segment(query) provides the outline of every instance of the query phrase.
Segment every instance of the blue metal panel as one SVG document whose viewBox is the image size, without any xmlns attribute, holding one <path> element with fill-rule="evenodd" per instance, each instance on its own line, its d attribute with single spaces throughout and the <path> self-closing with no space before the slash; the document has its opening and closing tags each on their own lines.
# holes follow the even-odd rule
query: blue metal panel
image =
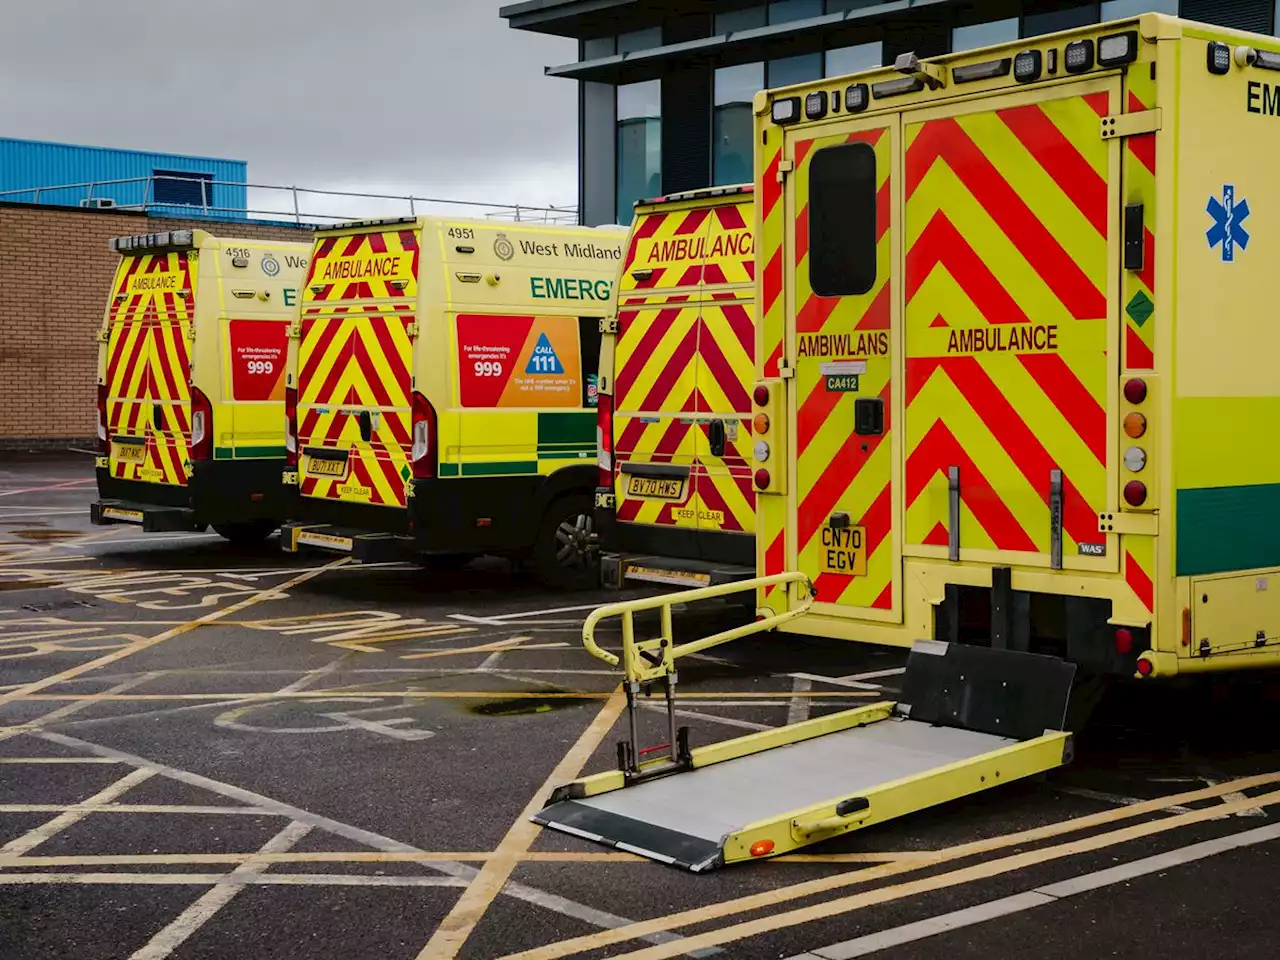
<svg viewBox="0 0 1280 960">
<path fill-rule="evenodd" d="M 208 215 L 220 218 L 245 218 L 247 165 L 244 161 L 12 139 L 0 137 L 0 200 L 79 206 L 87 198 L 110 198 L 120 206 L 143 207 L 153 214 L 187 217 Z M 210 192 L 210 209 L 206 212 L 201 206 L 173 205 L 155 206 L 149 181 L 157 171 L 200 174 L 215 180 Z M 5 193 L 19 189 L 22 193 Z"/>
</svg>

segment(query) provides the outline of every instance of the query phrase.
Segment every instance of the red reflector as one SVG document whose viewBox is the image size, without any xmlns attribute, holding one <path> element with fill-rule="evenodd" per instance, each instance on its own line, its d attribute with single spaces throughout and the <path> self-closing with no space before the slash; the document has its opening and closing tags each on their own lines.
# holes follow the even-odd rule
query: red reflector
<svg viewBox="0 0 1280 960">
<path fill-rule="evenodd" d="M 1123 390 L 1124 396 L 1127 401 L 1132 404 L 1140 404 L 1146 399 L 1147 393 L 1147 386 L 1144 380 L 1135 378 L 1127 381 L 1124 385 Z"/>
<path fill-rule="evenodd" d="M 774 851 L 775 847 L 774 841 L 766 839 L 757 841 L 750 846 L 750 854 L 754 857 L 766 856 Z"/>
<path fill-rule="evenodd" d="M 1131 506 L 1136 507 L 1143 505 L 1147 497 L 1147 490 L 1144 483 L 1138 481 L 1129 481 L 1124 488 L 1124 498 L 1127 504 Z"/>
<path fill-rule="evenodd" d="M 1149 676 L 1153 670 L 1153 665 L 1150 660 L 1139 659 L 1136 666 L 1137 672 L 1142 676 Z"/>
<path fill-rule="evenodd" d="M 771 475 L 767 469 L 761 468 L 756 471 L 754 477 L 755 483 L 758 488 L 764 489 L 769 486 L 771 479 Z"/>
<path fill-rule="evenodd" d="M 1125 655 L 1131 653 L 1133 646 L 1133 637 L 1131 631 L 1126 628 L 1120 628 L 1115 631 L 1114 638 L 1115 649 L 1118 654 Z"/>
<path fill-rule="evenodd" d="M 767 386 L 760 384 L 755 387 L 753 391 L 753 401 L 758 406 L 763 406 L 767 404 L 769 400 L 769 391 Z"/>
</svg>

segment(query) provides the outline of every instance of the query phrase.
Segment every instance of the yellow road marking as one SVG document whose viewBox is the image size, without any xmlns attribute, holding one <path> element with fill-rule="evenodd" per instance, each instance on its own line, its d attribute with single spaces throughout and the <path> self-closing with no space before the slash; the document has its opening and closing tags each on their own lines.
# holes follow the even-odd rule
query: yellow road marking
<svg viewBox="0 0 1280 960">
<path fill-rule="evenodd" d="M 253 700 L 288 698 L 316 698 L 351 692 L 354 686 L 307 691 L 283 692 L 243 692 L 152 694 L 61 694 L 33 693 L 19 698 L 28 701 L 161 701 L 184 700 L 211 701 L 236 699 Z M 404 690 L 400 691 L 362 691 L 362 695 L 390 697 L 458 699 L 512 699 L 525 698 L 610 699 L 611 693 L 587 691 L 436 691 Z M 677 700 L 694 699 L 704 700 L 737 699 L 744 697 L 786 699 L 792 695 L 787 692 L 748 694 L 730 692 L 693 694 L 685 692 Z M 873 693 L 854 692 L 850 693 L 815 695 L 820 699 L 839 697 L 851 697 L 878 696 Z M 6 702 L 0 697 L 0 705 Z"/>
<path fill-rule="evenodd" d="M 569 643 L 561 642 L 521 645 L 531 637 L 523 637 L 473 647 L 431 651 L 422 653 L 402 655 L 398 659 L 413 660 L 424 659 L 472 653 L 486 653 L 499 651 L 555 649 L 568 647 Z"/>
<path fill-rule="evenodd" d="M 1049 847 L 1009 856 L 921 879 L 848 896 L 815 905 L 740 923 L 678 941 L 675 950 L 664 944 L 619 955 L 639 960 L 660 960 L 778 930 L 849 913 L 863 908 L 1001 875 L 1078 854 L 1091 852 L 1217 818 L 1223 814 L 1280 803 L 1280 790 L 1252 799 L 1245 799 L 1152 821 Z"/>
<path fill-rule="evenodd" d="M 489 860 L 468 886 L 418 956 L 418 960 L 445 960 L 455 957 L 538 835 L 540 828 L 529 819 L 540 808 L 555 787 L 577 776 L 592 754 L 610 731 L 625 707 L 625 697 L 620 686 L 611 695 L 592 722 L 534 795 L 499 844 L 493 859 Z"/>
<path fill-rule="evenodd" d="M 605 947 L 655 933 L 719 919 L 850 886 L 864 884 L 931 865 L 944 863 L 1103 825 L 1151 813 L 1157 813 L 1167 806 L 1218 798 L 1227 793 L 1280 782 L 1280 772 L 1253 776 L 1197 790 L 1160 798 L 1018 832 L 970 842 L 937 851 L 929 858 L 906 860 L 783 887 L 552 944 L 508 956 L 507 960 L 551 960 Z M 1223 804 L 1209 808 L 1216 817 L 1224 814 Z"/>
<path fill-rule="evenodd" d="M 112 758 L 92 757 L 8 757 L 0 759 L 0 764 L 113 764 L 121 762 Z"/>
<path fill-rule="evenodd" d="M 0 856 L 0 868 L 17 867 L 67 867 L 165 865 L 236 865 L 251 859 L 265 863 L 391 863 L 480 862 L 492 860 L 500 855 L 497 851 L 437 852 L 362 851 L 268 853 L 239 853 L 213 854 L 198 853 L 59 856 Z M 519 862 L 552 863 L 615 863 L 650 864 L 647 858 L 623 852 L 531 851 L 518 856 Z M 919 852 L 888 852 L 878 853 L 844 854 L 778 857 L 765 862 L 765 866 L 794 862 L 814 863 L 889 862 L 906 859 L 926 859 L 932 854 Z M 264 815 L 264 811 L 257 808 L 222 807 L 216 809 L 177 807 L 137 808 L 138 812 L 229 812 Z M 121 805 L 95 808 L 107 812 L 123 812 Z"/>
<path fill-rule="evenodd" d="M 32 699 L 31 695 L 47 688 L 74 678 L 152 647 L 201 626 L 218 620 L 225 616 L 249 608 L 269 595 L 285 591 L 332 569 L 350 562 L 350 558 L 344 557 L 317 568 L 305 571 L 279 585 L 264 589 L 229 606 L 184 623 L 78 666 L 24 685 L 17 689 L 0 695 L 0 706 L 19 700 Z"/>
</svg>

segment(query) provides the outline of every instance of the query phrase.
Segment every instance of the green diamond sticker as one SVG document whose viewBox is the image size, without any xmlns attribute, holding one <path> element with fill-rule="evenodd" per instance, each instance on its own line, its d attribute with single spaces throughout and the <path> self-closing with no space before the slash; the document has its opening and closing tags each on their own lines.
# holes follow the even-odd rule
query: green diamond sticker
<svg viewBox="0 0 1280 960">
<path fill-rule="evenodd" d="M 1154 312 L 1154 303 L 1143 291 L 1139 290 L 1128 303 L 1126 307 L 1126 314 L 1141 328 Z"/>
<path fill-rule="evenodd" d="M 410 478 L 412 474 L 407 464 L 404 464 L 400 472 L 400 476 L 407 482 Z"/>
</svg>

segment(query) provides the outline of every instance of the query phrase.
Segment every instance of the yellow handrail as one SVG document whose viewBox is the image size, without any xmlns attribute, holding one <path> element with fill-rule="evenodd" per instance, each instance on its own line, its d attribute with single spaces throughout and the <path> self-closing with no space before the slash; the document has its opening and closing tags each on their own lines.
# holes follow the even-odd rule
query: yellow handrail
<svg viewBox="0 0 1280 960">
<path fill-rule="evenodd" d="M 808 576 L 799 572 L 789 572 L 606 605 L 592 611 L 583 624 L 583 644 L 589 653 L 611 665 L 622 664 L 628 683 L 641 683 L 669 676 L 675 672 L 675 660 L 742 637 L 770 630 L 806 613 L 813 601 L 814 587 Z M 787 611 L 678 646 L 673 642 L 671 609 L 674 604 L 685 604 L 772 586 L 788 586 L 792 584 L 804 584 L 803 595 L 795 598 Z M 600 621 L 613 617 L 622 617 L 622 658 L 600 647 L 595 640 L 595 630 Z M 661 635 L 655 639 L 636 641 L 634 631 L 634 614 L 653 609 L 660 610 Z"/>
</svg>

